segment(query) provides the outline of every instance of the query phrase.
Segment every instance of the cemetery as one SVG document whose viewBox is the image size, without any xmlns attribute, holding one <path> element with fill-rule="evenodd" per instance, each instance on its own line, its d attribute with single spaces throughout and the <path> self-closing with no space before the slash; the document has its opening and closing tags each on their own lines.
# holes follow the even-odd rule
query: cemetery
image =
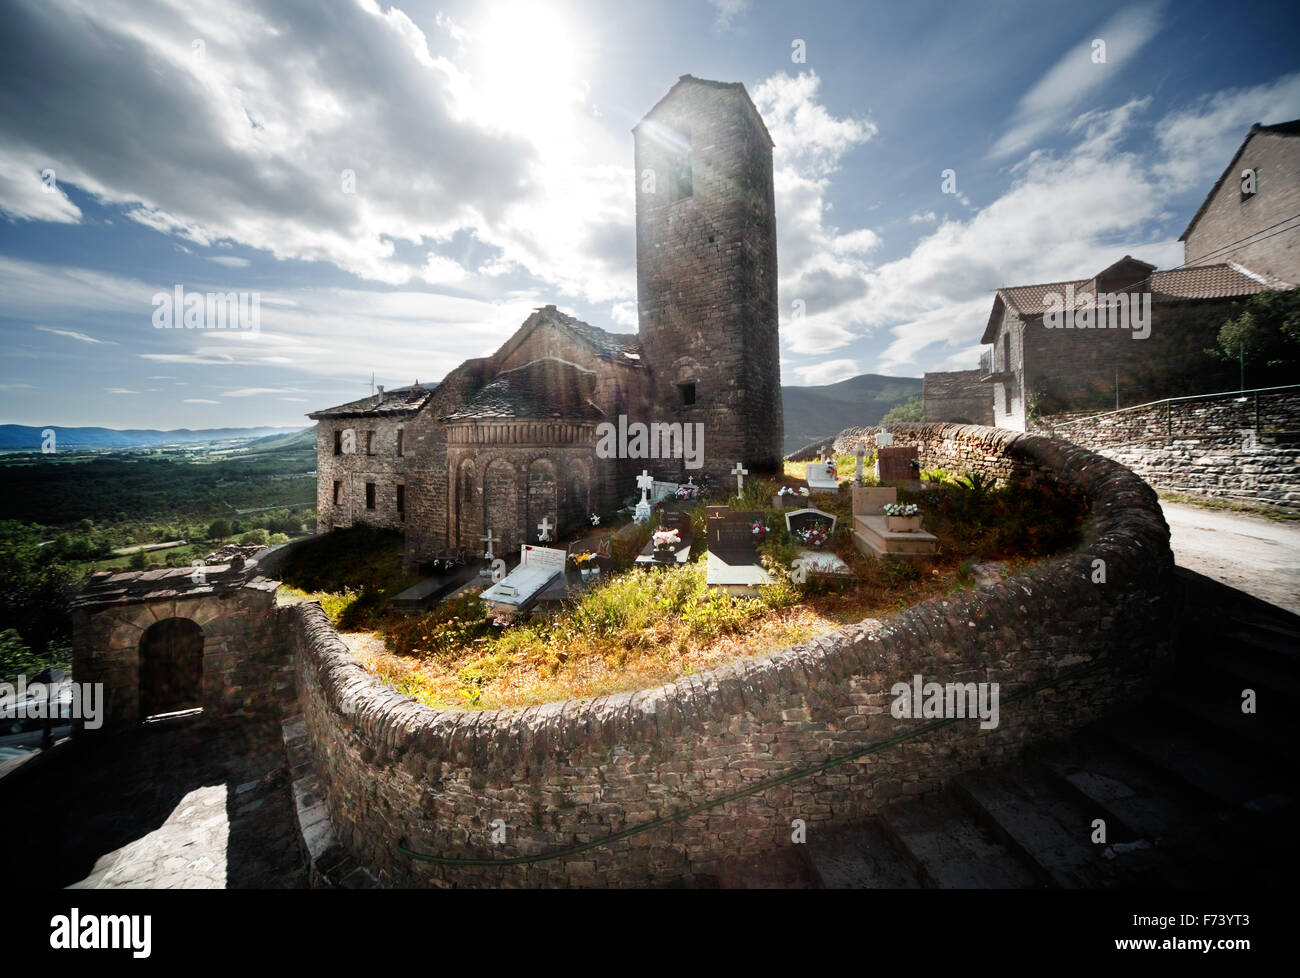
<svg viewBox="0 0 1300 978">
<path fill-rule="evenodd" d="M 1050 484 L 990 486 L 978 478 L 972 486 L 941 471 L 916 479 L 915 449 L 895 449 L 886 436 L 874 452 L 803 466 L 791 463 L 778 479 L 747 477 L 744 464 L 734 463 L 722 485 L 671 482 L 644 468 L 623 511 L 558 540 L 551 520 L 543 518 L 516 552 L 503 551 L 491 527 L 482 538 L 483 551 L 425 566 L 426 576 L 386 601 L 371 599 L 372 606 L 385 609 L 353 632 L 337 612 L 331 615 L 361 664 L 393 687 L 434 708 L 495 709 L 642 688 L 789 646 L 975 583 L 974 565 L 1000 560 L 1012 568 L 1068 547 L 1079 534 L 1085 509 L 1083 500 Z M 883 485 L 877 480 L 882 464 L 897 484 Z M 316 595 L 329 610 L 331 595 Z"/>
</svg>

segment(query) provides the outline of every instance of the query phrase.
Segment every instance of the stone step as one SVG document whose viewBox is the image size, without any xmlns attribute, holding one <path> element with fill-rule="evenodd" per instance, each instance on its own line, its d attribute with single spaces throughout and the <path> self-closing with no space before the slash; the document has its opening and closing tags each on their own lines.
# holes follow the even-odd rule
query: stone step
<svg viewBox="0 0 1300 978">
<path fill-rule="evenodd" d="M 1215 636 L 1220 647 L 1238 647 L 1266 655 L 1283 667 L 1300 668 L 1300 640 L 1257 624 L 1226 629 Z"/>
<path fill-rule="evenodd" d="M 1300 765 L 1295 748 L 1300 742 L 1300 727 L 1288 712 L 1284 703 L 1272 704 L 1257 699 L 1257 714 L 1242 713 L 1242 687 L 1237 683 L 1224 680 L 1216 683 L 1178 688 L 1157 694 L 1160 702 L 1196 721 L 1207 724 L 1225 737 L 1230 737 L 1248 750 L 1262 752 L 1271 757 L 1278 763 L 1292 769 Z"/>
<path fill-rule="evenodd" d="M 925 885 L 932 888 L 959 888 L 992 889 L 1040 887 L 1044 884 L 1022 857 L 986 830 L 950 795 L 941 794 L 899 803 L 888 808 L 882 815 L 885 830 L 912 861 Z"/>
<path fill-rule="evenodd" d="M 1212 800 L 1221 804 L 1241 805 L 1276 793 L 1289 782 L 1275 767 L 1245 753 L 1236 744 L 1190 725 L 1185 717 L 1175 715 L 1151 702 L 1146 708 L 1107 720 L 1100 728 L 1111 743 L 1148 763 Z"/>
<path fill-rule="evenodd" d="M 1054 786 L 1051 779 L 1038 775 L 1026 766 L 1017 764 L 976 774 L 957 777 L 953 786 L 967 808 L 1008 845 L 1032 864 L 1041 878 L 1058 888 L 1099 888 L 1113 885 L 1122 874 L 1137 875 L 1154 860 L 1152 848 L 1141 840 L 1116 839 L 1115 833 L 1109 831 L 1105 845 L 1092 842 L 1093 820 L 1097 815 Z M 1138 840 L 1138 848 L 1127 845 Z"/>
<path fill-rule="evenodd" d="M 831 889 L 914 889 L 922 886 L 922 880 L 911 862 L 901 854 L 878 820 L 873 819 L 858 825 L 823 832 L 810 830 L 806 853 L 815 876 L 821 887 Z"/>
<path fill-rule="evenodd" d="M 1261 654 L 1254 648 L 1228 642 L 1214 650 L 1202 650 L 1197 656 L 1198 665 L 1217 684 L 1225 679 L 1234 683 L 1239 690 L 1249 688 L 1256 690 L 1257 694 L 1271 694 L 1267 697 L 1275 704 L 1282 703 L 1288 711 L 1300 707 L 1300 672 L 1266 652 Z"/>
<path fill-rule="evenodd" d="M 1155 766 L 1113 746 L 1102 738 L 1081 734 L 1073 738 L 1040 745 L 1030 749 L 1027 761 L 1055 778 L 1081 802 L 1107 821 L 1109 831 L 1131 839 L 1145 838 L 1154 842 L 1171 827 L 1199 817 L 1207 808 L 1207 800 Z"/>
</svg>

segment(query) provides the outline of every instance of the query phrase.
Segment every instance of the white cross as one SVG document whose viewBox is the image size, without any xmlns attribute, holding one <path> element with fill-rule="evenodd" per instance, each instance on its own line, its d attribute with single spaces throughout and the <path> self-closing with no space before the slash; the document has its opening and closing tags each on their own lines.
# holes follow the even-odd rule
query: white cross
<svg viewBox="0 0 1300 978">
<path fill-rule="evenodd" d="M 600 517 L 597 513 L 592 513 L 590 519 L 593 526 L 599 525 L 600 521 Z"/>
<path fill-rule="evenodd" d="M 876 445 L 880 448 L 892 446 L 893 440 L 893 436 L 883 428 L 875 437 Z"/>
<path fill-rule="evenodd" d="M 695 485 L 693 481 L 693 476 L 688 477 L 688 481 L 687 486 L 690 488 L 695 488 Z"/>
<path fill-rule="evenodd" d="M 744 468 L 742 463 L 738 461 L 731 473 L 737 477 L 738 497 L 743 495 L 743 477 L 749 474 L 747 469 Z"/>
<path fill-rule="evenodd" d="M 538 524 L 539 536 L 539 542 L 547 542 L 551 540 L 552 536 L 551 532 L 553 527 L 548 515 Z"/>
<path fill-rule="evenodd" d="M 653 488 L 654 478 L 648 472 L 648 470 L 644 470 L 636 479 L 637 486 L 643 491 L 643 497 L 645 492 Z"/>
<path fill-rule="evenodd" d="M 485 536 L 479 538 L 487 543 L 487 548 L 485 554 L 486 559 L 490 560 L 494 558 L 493 549 L 493 545 L 494 537 L 491 529 L 489 527 Z"/>
</svg>

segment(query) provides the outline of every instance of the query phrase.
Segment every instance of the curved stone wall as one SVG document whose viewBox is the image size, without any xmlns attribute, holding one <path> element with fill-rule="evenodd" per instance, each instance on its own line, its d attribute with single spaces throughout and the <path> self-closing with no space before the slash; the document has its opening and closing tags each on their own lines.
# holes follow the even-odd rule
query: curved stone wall
<svg viewBox="0 0 1300 978">
<path fill-rule="evenodd" d="M 896 799 L 935 790 L 961 771 L 1010 759 L 1028 742 L 1082 725 L 1133 695 L 1166 656 L 1173 567 L 1166 526 L 1151 488 L 1121 466 L 1070 444 L 991 428 L 932 424 L 890 427 L 897 444 L 918 444 L 923 466 L 1058 479 L 1087 493 L 1092 515 L 1084 544 L 1071 554 L 1040 563 L 1028 575 L 923 603 L 877 621 L 859 623 L 793 648 L 638 692 L 503 711 L 435 711 L 376 681 L 353 661 L 317 604 L 282 609 L 284 632 L 298 680 L 301 713 L 338 840 L 386 886 L 707 885 L 725 859 L 791 845 L 791 822 L 803 818 L 809 835 L 861 818 Z M 689 815 L 694 807 L 866 749 L 933 722 L 893 718 L 891 687 L 916 675 L 933 682 L 998 682 L 1001 696 L 999 725 L 985 730 L 972 718 Z M 661 819 L 656 828 L 557 858 L 540 858 Z M 401 850 L 487 863 L 468 865 L 420 860 Z M 1094 583 L 1097 559 L 1105 562 L 1105 583 Z"/>
</svg>

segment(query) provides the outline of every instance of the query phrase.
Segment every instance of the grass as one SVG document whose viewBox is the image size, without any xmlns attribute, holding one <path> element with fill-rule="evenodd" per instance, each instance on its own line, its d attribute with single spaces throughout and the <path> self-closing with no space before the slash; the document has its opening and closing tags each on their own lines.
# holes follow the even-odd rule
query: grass
<svg viewBox="0 0 1300 978">
<path fill-rule="evenodd" d="M 1300 513 L 1282 510 L 1260 503 L 1251 503 L 1214 497 L 1187 494 L 1165 491 L 1158 491 L 1158 497 L 1163 501 L 1192 505 L 1207 509 L 1248 514 L 1283 522 L 1300 520 Z"/>
<path fill-rule="evenodd" d="M 420 577 L 401 570 L 402 535 L 394 531 L 358 527 L 331 533 L 301 545 L 287 559 L 280 576 L 285 586 L 280 589 L 279 600 L 283 603 L 317 599 L 337 628 L 348 630 L 374 629 L 383 621 L 392 597 L 416 583 Z"/>
<path fill-rule="evenodd" d="M 852 545 L 849 493 L 817 495 L 814 505 L 840 518 L 829 545 L 851 565 L 854 580 L 834 585 L 815 578 L 803 585 L 792 582 L 787 566 L 799 547 L 785 532 L 781 511 L 768 508 L 778 482 L 755 479 L 735 506 L 763 510 L 772 530 L 759 552 L 778 583 L 760 590 L 762 598 L 735 598 L 706 587 L 702 501 L 691 513 L 698 525 L 694 561 L 679 567 L 619 571 L 556 611 L 542 611 L 516 623 L 494 622 L 476 593 L 468 593 L 419 616 L 384 615 L 378 603 L 362 617 L 351 611 L 364 592 L 351 584 L 332 594 L 326 609 L 346 632 L 350 613 L 371 623 L 375 631 L 344 634 L 357 659 L 387 683 L 435 708 L 503 708 L 645 688 L 704 671 L 737 659 L 763 655 L 831 631 L 847 623 L 874 618 L 973 584 L 973 564 L 986 559 L 1012 560 L 1019 566 L 1072 545 L 1082 529 L 1087 508 L 1080 497 L 1049 483 L 1032 487 L 947 484 L 913 493 L 900 490 L 900 499 L 921 504 L 927 528 L 939 537 L 945 552 L 928 565 L 863 557 Z"/>
</svg>

